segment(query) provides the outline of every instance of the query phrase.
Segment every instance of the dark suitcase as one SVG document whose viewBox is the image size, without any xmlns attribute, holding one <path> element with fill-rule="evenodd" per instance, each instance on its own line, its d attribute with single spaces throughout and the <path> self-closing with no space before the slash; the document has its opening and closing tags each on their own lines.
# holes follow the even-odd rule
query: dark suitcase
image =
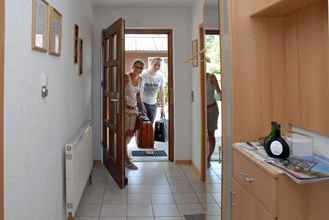
<svg viewBox="0 0 329 220">
<path fill-rule="evenodd" d="M 154 147 L 154 136 L 152 123 L 149 120 L 144 117 L 138 117 L 137 122 L 138 123 L 137 128 L 136 134 L 137 138 L 137 144 L 139 148 L 146 149 L 153 149 Z"/>
<path fill-rule="evenodd" d="M 167 123 L 165 118 L 161 118 L 161 120 L 156 122 L 155 121 L 154 137 L 155 141 L 162 142 L 166 142 L 167 140 Z"/>
</svg>

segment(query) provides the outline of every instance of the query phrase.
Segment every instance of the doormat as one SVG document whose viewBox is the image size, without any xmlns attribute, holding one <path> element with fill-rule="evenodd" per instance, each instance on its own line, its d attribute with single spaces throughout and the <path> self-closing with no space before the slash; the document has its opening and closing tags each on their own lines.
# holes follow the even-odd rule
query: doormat
<svg viewBox="0 0 329 220">
<path fill-rule="evenodd" d="M 149 151 L 132 151 L 132 156 L 135 157 L 166 157 L 167 155 L 167 153 L 165 151 L 161 150 L 154 150 L 156 151 L 151 150 Z"/>
<path fill-rule="evenodd" d="M 206 215 L 204 214 L 198 214 L 194 215 L 185 215 L 185 220 L 206 220 Z"/>
</svg>

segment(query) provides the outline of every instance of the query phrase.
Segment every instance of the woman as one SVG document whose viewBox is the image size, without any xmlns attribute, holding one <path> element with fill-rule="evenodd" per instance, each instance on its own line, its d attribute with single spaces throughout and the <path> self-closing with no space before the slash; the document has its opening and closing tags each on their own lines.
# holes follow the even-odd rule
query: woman
<svg viewBox="0 0 329 220">
<path fill-rule="evenodd" d="M 126 157 L 125 162 L 125 166 L 129 169 L 133 170 L 137 170 L 139 168 L 134 164 L 132 162 L 128 155 L 128 145 L 134 135 L 135 126 L 138 113 L 137 106 L 138 102 L 141 103 L 140 96 L 140 86 L 141 80 L 140 76 L 144 68 L 144 62 L 141 60 L 136 60 L 133 64 L 131 72 L 125 75 L 125 99 L 126 103 L 125 118 L 125 155 Z"/>
<path fill-rule="evenodd" d="M 161 67 L 161 58 L 155 58 L 151 61 L 149 69 L 142 74 L 141 95 L 142 101 L 144 104 L 146 110 L 146 114 L 152 123 L 154 122 L 156 116 L 158 104 L 157 100 L 159 96 L 159 104 L 161 111 L 161 115 L 164 116 L 164 98 L 163 77 L 161 72 L 159 71 Z"/>
<path fill-rule="evenodd" d="M 215 96 L 215 92 L 217 92 L 217 94 L 221 96 L 222 94 L 221 90 L 218 83 L 216 76 L 213 74 L 207 73 L 206 76 L 207 98 L 207 125 L 209 144 L 209 152 L 207 160 L 208 166 L 209 169 L 211 165 L 211 158 L 213 153 L 215 149 L 216 144 L 215 131 L 217 128 L 219 113 L 219 111 L 217 103 Z"/>
</svg>

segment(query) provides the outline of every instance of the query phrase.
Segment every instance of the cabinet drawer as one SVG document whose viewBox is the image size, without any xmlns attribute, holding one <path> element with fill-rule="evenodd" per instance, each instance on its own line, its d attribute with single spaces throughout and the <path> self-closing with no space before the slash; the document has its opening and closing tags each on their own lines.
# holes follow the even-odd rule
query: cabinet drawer
<svg viewBox="0 0 329 220">
<path fill-rule="evenodd" d="M 253 196 L 242 188 L 240 184 L 233 180 L 232 209 L 232 214 L 233 220 L 275 220 L 276 218 L 266 210 L 261 202 L 260 202 Z"/>
<path fill-rule="evenodd" d="M 276 202 L 277 190 L 277 182 L 275 177 L 263 169 L 258 166 L 255 162 L 242 153 L 235 149 L 233 153 L 233 175 L 236 181 L 248 192 L 254 196 L 257 200 L 261 202 L 264 206 L 271 214 L 275 216 L 277 211 Z"/>
</svg>

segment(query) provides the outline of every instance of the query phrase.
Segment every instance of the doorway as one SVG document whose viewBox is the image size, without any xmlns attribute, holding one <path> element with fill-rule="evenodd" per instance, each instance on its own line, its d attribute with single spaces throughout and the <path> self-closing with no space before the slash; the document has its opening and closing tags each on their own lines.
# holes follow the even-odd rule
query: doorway
<svg viewBox="0 0 329 220">
<path fill-rule="evenodd" d="M 128 145 L 128 155 L 131 157 L 132 161 L 139 162 L 162 161 L 174 161 L 174 120 L 173 89 L 173 37 L 172 30 L 166 29 L 126 29 L 125 42 L 125 64 L 126 72 L 129 72 L 134 61 L 138 59 L 143 61 L 145 64 L 144 71 L 147 71 L 150 67 L 154 59 L 160 60 L 160 70 L 155 74 L 162 76 L 163 80 L 164 101 L 164 118 L 161 117 L 160 106 L 157 107 L 155 121 L 152 126 L 155 127 L 155 123 L 161 121 L 165 122 L 167 129 L 165 141 L 154 140 L 154 148 L 143 149 L 138 146 L 137 141 L 137 137 L 135 136 Z"/>
<path fill-rule="evenodd" d="M 205 32 L 206 33 L 205 38 L 205 46 L 207 50 L 206 53 L 207 60 L 206 71 L 208 73 L 214 74 L 219 84 L 220 88 L 222 88 L 222 81 L 221 72 L 222 74 L 221 65 L 220 40 L 220 33 L 219 29 L 206 29 Z M 217 104 L 219 112 L 219 115 L 217 124 L 217 128 L 215 131 L 215 149 L 211 157 L 212 162 L 222 162 L 222 97 L 217 94 L 216 99 Z"/>
</svg>

